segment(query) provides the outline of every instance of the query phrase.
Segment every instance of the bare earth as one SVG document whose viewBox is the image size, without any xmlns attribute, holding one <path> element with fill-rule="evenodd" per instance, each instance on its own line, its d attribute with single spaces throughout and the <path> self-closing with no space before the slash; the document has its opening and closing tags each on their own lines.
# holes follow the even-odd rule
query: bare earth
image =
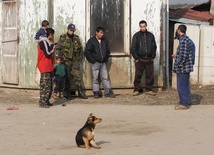
<svg viewBox="0 0 214 155">
<path fill-rule="evenodd" d="M 121 93 L 121 90 L 114 90 L 118 97 L 115 99 L 104 98 L 100 99 L 94 99 L 91 95 L 88 100 L 77 99 L 67 102 L 67 106 L 62 107 L 61 102 L 57 102 L 54 106 L 48 109 L 38 108 L 39 90 L 30 90 L 16 89 L 0 88 L 0 154 L 3 155 L 182 155 L 213 155 L 214 149 L 214 99 L 214 86 L 204 87 L 200 87 L 196 86 L 192 88 L 192 106 L 187 111 L 175 111 L 174 106 L 178 101 L 176 90 L 170 89 L 166 91 L 158 92 L 157 96 L 149 96 L 142 94 L 136 97 L 131 96 L 132 90 Z M 74 140 L 76 132 L 83 126 L 90 112 L 104 120 L 96 126 L 95 133 L 95 139 L 102 149 L 97 149 L 91 148 L 90 150 L 78 148 Z M 18 107 L 18 110 L 6 110 L 11 106 Z M 90 91 L 86 93 L 90 96 Z"/>
</svg>

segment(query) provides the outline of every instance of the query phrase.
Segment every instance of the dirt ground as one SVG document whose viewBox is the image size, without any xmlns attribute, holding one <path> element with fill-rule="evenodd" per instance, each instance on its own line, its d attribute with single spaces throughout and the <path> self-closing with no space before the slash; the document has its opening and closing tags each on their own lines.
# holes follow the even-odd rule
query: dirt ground
<svg viewBox="0 0 214 155">
<path fill-rule="evenodd" d="M 214 135 L 213 133 L 214 129 L 214 117 L 213 113 L 214 109 L 214 103 L 213 86 L 201 87 L 195 85 L 192 89 L 192 106 L 187 111 L 175 111 L 174 106 L 178 101 L 177 91 L 173 89 L 169 89 L 165 91 L 158 92 L 157 96 L 148 96 L 144 94 L 134 97 L 132 95 L 132 90 L 114 90 L 117 96 L 115 99 L 108 98 L 94 99 L 89 91 L 85 92 L 90 96 L 88 100 L 77 99 L 66 102 L 68 106 L 62 107 L 60 102 L 56 102 L 54 106 L 48 109 L 38 108 L 39 90 L 34 90 L 18 89 L 0 88 L 0 154 L 9 155 L 93 155 L 140 155 L 144 154 L 149 155 L 171 155 L 190 154 L 199 155 L 204 154 L 209 155 L 213 155 Z M 74 140 L 76 132 L 82 127 L 85 122 L 87 117 L 91 112 L 104 120 L 95 128 L 95 139 L 102 149 L 96 149 L 92 148 L 89 150 L 77 148 Z M 18 110 L 6 110 L 12 106 L 18 107 Z"/>
</svg>

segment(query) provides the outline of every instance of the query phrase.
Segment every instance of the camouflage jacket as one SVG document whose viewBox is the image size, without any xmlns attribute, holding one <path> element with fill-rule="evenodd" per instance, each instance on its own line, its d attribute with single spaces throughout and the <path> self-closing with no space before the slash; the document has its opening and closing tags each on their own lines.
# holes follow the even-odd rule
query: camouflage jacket
<svg viewBox="0 0 214 155">
<path fill-rule="evenodd" d="M 79 36 L 75 35 L 74 35 L 73 39 L 70 38 L 66 35 L 68 34 L 64 34 L 62 35 L 61 35 L 59 40 L 56 46 L 56 54 L 60 54 L 63 55 L 65 61 L 65 59 L 71 59 L 75 57 L 75 58 L 80 60 L 82 58 L 83 54 L 83 50 L 81 42 Z"/>
</svg>

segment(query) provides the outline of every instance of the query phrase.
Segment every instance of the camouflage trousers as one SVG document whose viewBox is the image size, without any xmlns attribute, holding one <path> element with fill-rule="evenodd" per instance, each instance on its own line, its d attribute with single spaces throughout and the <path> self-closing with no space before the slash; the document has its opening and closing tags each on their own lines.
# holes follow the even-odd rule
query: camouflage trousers
<svg viewBox="0 0 214 155">
<path fill-rule="evenodd" d="M 51 72 L 49 73 L 41 73 L 40 84 L 40 96 L 39 105 L 41 106 L 46 105 L 48 104 L 51 97 L 52 91 L 52 74 Z"/>
<path fill-rule="evenodd" d="M 65 82 L 66 84 L 64 85 L 68 88 L 66 89 L 77 90 L 75 89 L 79 86 L 82 86 L 82 73 L 81 69 L 79 65 L 79 61 L 75 60 L 71 60 L 73 61 L 69 61 L 65 62 L 66 67 L 67 71 L 67 76 Z"/>
</svg>

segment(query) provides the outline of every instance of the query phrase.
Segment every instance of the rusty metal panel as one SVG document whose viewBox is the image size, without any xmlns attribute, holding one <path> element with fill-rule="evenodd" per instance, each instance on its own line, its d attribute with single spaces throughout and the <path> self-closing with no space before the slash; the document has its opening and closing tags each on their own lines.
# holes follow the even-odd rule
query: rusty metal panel
<svg viewBox="0 0 214 155">
<path fill-rule="evenodd" d="M 3 1 L 2 6 L 2 17 L 4 22 L 2 24 L 3 31 L 2 34 L 2 43 L 3 63 L 3 68 L 2 66 L 3 74 L 3 83 L 12 84 L 18 84 L 18 49 L 17 47 L 18 43 L 18 39 L 17 20 L 17 2 L 15 1 Z"/>
</svg>

